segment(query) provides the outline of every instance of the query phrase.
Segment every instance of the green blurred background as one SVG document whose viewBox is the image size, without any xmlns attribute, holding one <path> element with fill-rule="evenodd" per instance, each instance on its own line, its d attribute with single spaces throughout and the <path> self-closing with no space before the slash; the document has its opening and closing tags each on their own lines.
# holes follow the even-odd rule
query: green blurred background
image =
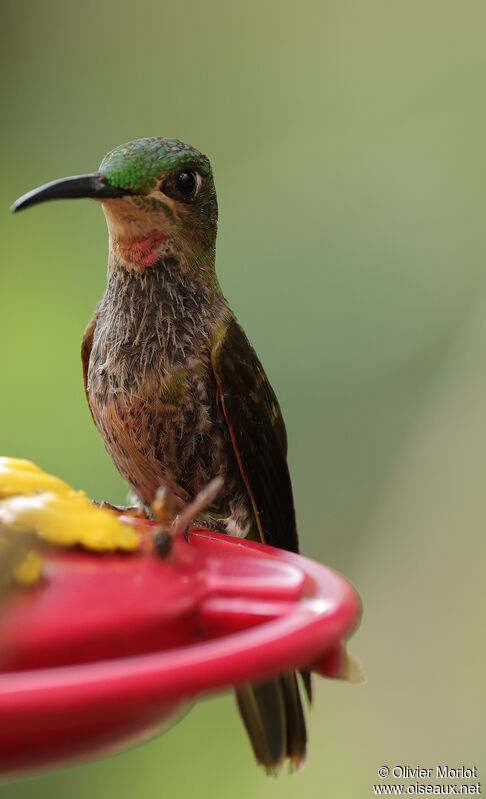
<svg viewBox="0 0 486 799">
<path fill-rule="evenodd" d="M 486 7 L 483 2 L 307 2 L 197 2 L 3 1 L 1 26 L 2 124 L 0 347 L 1 351 L 0 448 L 4 454 L 28 457 L 96 497 L 122 503 L 126 492 L 92 424 L 82 391 L 79 349 L 83 329 L 105 285 L 107 238 L 102 211 L 91 202 L 49 204 L 12 218 L 7 207 L 20 193 L 53 178 L 94 170 L 109 148 L 139 136 L 164 135 L 185 139 L 211 156 L 219 195 L 220 217 L 217 264 L 223 288 L 261 356 L 281 402 L 289 433 L 291 465 L 303 552 L 340 569 L 362 594 L 365 618 L 350 647 L 364 662 L 370 681 L 361 688 L 316 679 L 308 761 L 302 773 L 268 780 L 255 766 L 231 695 L 203 701 L 167 735 L 122 755 L 54 774 L 1 785 L 0 799 L 162 796 L 243 797 L 369 797 L 381 764 L 484 766 L 485 645 L 483 575 L 486 551 L 486 282 L 485 253 Z"/>
</svg>

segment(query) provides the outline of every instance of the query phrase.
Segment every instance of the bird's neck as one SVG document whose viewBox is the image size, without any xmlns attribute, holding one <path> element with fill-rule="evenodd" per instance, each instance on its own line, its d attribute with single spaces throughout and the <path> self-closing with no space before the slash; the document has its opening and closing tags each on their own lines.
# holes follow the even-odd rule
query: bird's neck
<svg viewBox="0 0 486 799">
<path fill-rule="evenodd" d="M 198 357 L 202 350 L 207 349 L 214 326 L 227 311 L 227 306 L 223 297 L 212 290 L 205 282 L 195 279 L 181 265 L 176 256 L 170 255 L 160 258 L 154 266 L 141 270 L 127 269 L 116 253 L 111 252 L 106 292 L 98 307 L 97 323 L 112 357 L 128 357 L 144 363 L 162 358 L 166 367 L 176 364 L 185 364 L 189 358 Z"/>
<path fill-rule="evenodd" d="M 132 202 L 121 209 L 125 201 L 121 200 L 102 203 L 109 234 L 109 271 L 113 271 L 117 264 L 137 274 L 147 270 L 156 269 L 158 264 L 168 258 L 176 259 L 180 269 L 193 279 L 205 283 L 215 294 L 222 294 L 215 272 L 215 234 L 210 236 L 193 236 L 190 240 L 183 234 L 174 220 L 162 224 L 158 215 L 148 213 L 145 207 L 140 208 Z"/>
<path fill-rule="evenodd" d="M 221 295 L 221 291 L 215 271 L 215 248 L 208 253 L 190 248 L 183 242 L 179 242 L 155 228 L 142 231 L 123 232 L 116 235 L 110 230 L 109 247 L 108 274 L 115 272 L 122 268 L 140 278 L 145 271 L 159 271 L 161 266 L 168 261 L 177 265 L 181 275 L 196 283 L 204 283 L 214 294 Z"/>
</svg>

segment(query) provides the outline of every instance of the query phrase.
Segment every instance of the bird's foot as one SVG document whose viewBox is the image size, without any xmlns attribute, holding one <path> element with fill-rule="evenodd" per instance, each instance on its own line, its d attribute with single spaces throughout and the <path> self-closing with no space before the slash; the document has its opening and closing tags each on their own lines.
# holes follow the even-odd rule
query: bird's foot
<svg viewBox="0 0 486 799">
<path fill-rule="evenodd" d="M 195 521 L 213 502 L 223 485 L 222 477 L 217 477 L 205 486 L 187 506 L 174 517 L 171 506 L 172 504 L 170 494 L 166 489 L 159 489 L 151 506 L 153 517 L 160 525 L 159 529 L 153 534 L 153 541 L 156 551 L 164 557 L 169 554 L 172 548 L 172 539 L 181 532 L 188 543 L 188 532 L 190 527 Z M 207 525 L 214 529 L 214 525 Z"/>
<path fill-rule="evenodd" d="M 222 522 L 217 520 L 207 519 L 196 519 L 194 523 L 195 526 L 217 532 L 227 534 L 227 530 L 226 525 Z"/>
<path fill-rule="evenodd" d="M 92 504 L 96 506 L 110 511 L 118 515 L 128 516 L 133 518 L 148 519 L 149 515 L 143 506 L 135 505 L 124 506 L 116 505 L 103 501 L 98 502 L 92 499 Z"/>
</svg>

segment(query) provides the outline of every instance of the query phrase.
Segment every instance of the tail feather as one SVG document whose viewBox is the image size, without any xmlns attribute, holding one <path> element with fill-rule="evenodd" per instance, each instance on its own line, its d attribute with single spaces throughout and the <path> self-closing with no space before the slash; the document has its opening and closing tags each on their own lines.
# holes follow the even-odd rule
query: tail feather
<svg viewBox="0 0 486 799">
<path fill-rule="evenodd" d="M 307 741 L 306 726 L 296 673 L 290 672 L 282 676 L 280 681 L 284 698 L 287 729 L 286 752 L 287 757 L 290 759 L 292 766 L 299 767 L 305 758 Z"/>
<path fill-rule="evenodd" d="M 310 671 L 301 671 L 300 674 L 303 682 L 305 693 L 309 707 L 310 705 L 311 707 L 313 699 L 313 695 L 311 675 Z"/>
<path fill-rule="evenodd" d="M 305 758 L 307 738 L 304 715 L 295 673 L 290 672 L 274 680 L 239 687 L 236 691 L 237 703 L 257 761 L 266 768 L 267 772 L 274 772 L 288 756 L 293 766 L 299 766 Z"/>
</svg>

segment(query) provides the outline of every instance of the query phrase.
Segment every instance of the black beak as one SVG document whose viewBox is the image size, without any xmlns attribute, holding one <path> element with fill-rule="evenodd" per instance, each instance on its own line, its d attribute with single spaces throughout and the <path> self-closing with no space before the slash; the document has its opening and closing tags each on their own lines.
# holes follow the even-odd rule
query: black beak
<svg viewBox="0 0 486 799">
<path fill-rule="evenodd" d="M 124 190 L 113 187 L 109 184 L 104 176 L 99 173 L 93 173 L 88 175 L 76 176 L 53 181 L 24 194 L 12 206 L 10 210 L 14 213 L 36 204 L 46 201 L 60 199 L 93 198 L 97 199 L 110 198 L 120 198 L 128 194 L 133 194 L 130 190 Z"/>
</svg>

